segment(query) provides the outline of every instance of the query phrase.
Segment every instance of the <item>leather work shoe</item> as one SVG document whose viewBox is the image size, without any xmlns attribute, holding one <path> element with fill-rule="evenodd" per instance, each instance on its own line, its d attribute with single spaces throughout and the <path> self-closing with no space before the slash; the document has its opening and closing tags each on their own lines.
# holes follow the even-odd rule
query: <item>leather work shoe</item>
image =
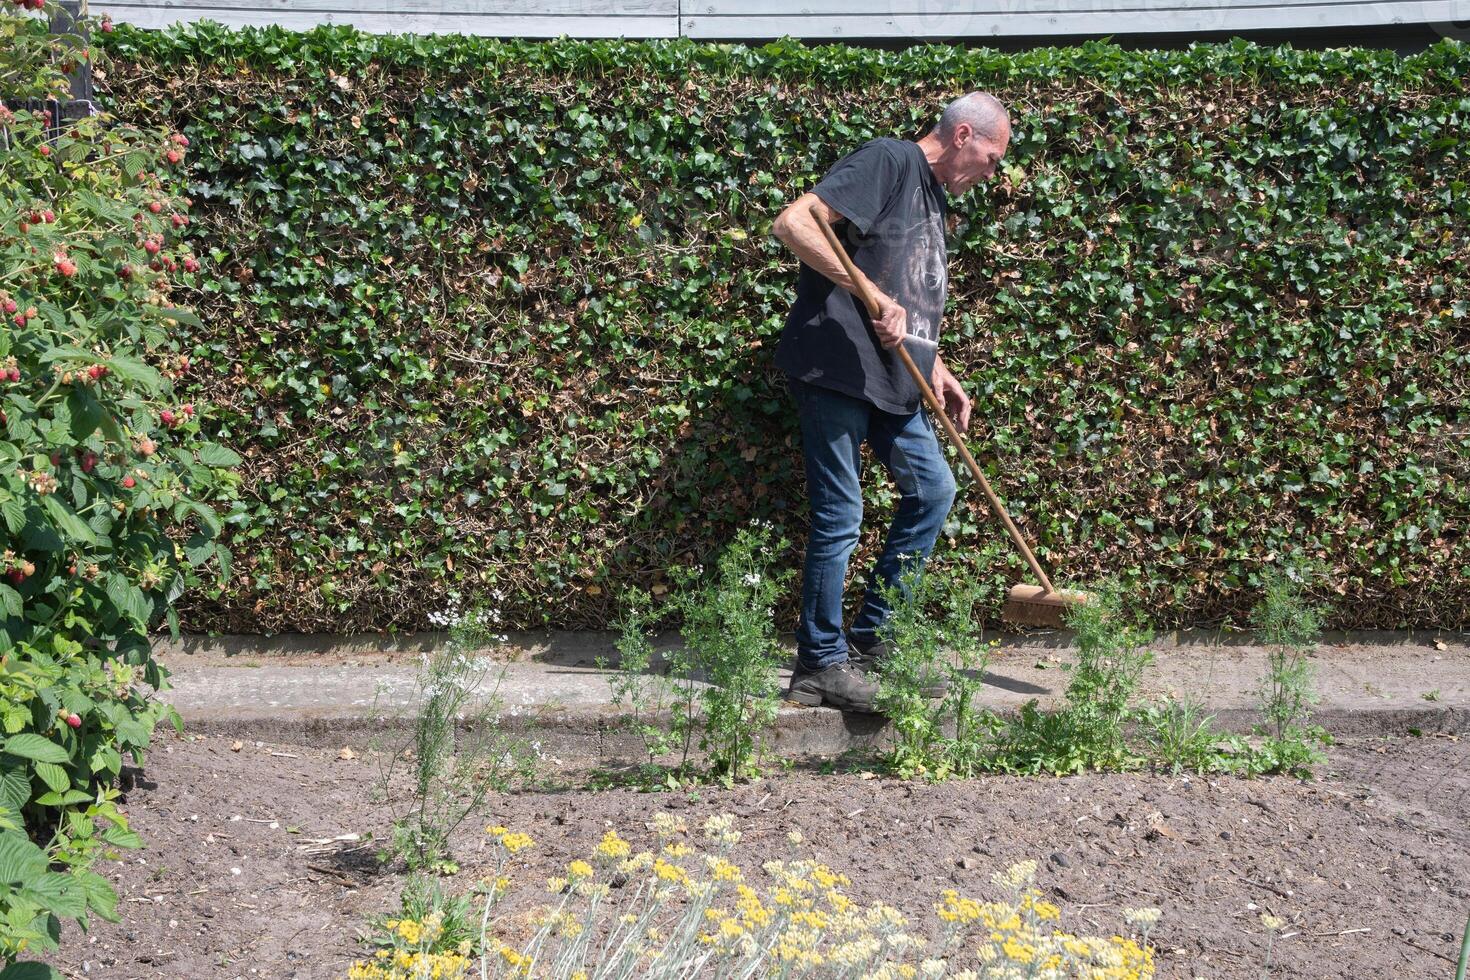
<svg viewBox="0 0 1470 980">
<path fill-rule="evenodd" d="M 876 713 L 875 701 L 878 690 L 877 684 L 849 661 L 844 661 L 813 672 L 798 664 L 792 676 L 786 699 L 810 707 L 825 705 L 839 710 L 867 713 Z"/>
<path fill-rule="evenodd" d="M 884 669 L 884 661 L 888 655 L 888 648 L 882 639 L 876 639 L 868 644 L 856 639 L 850 632 L 846 636 L 849 649 L 849 662 L 865 673 L 881 675 Z M 921 680 L 921 692 L 927 698 L 942 698 L 948 693 L 950 685 L 948 678 L 938 671 L 929 671 Z"/>
</svg>

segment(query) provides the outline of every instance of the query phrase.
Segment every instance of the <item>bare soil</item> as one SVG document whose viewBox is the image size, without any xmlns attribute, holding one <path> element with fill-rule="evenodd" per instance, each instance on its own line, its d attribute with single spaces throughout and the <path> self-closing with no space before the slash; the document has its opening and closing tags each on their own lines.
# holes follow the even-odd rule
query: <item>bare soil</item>
<svg viewBox="0 0 1470 980">
<path fill-rule="evenodd" d="M 637 846 L 652 842 L 644 823 L 658 808 L 679 810 L 693 822 L 713 813 L 734 812 L 745 835 L 738 852 L 750 874 L 769 856 L 791 856 L 790 830 L 806 838 L 800 849 L 851 875 L 855 900 L 893 903 L 922 923 L 943 888 L 992 897 L 991 872 L 1028 857 L 1041 861 L 1038 883 L 1063 906 L 1063 924 L 1074 931 L 1108 935 L 1122 928 L 1120 908 L 1156 904 L 1165 914 L 1155 933 L 1160 978 L 1259 979 L 1265 949 L 1259 913 L 1269 911 L 1289 922 L 1272 956 L 1272 978 L 1451 977 L 1470 896 L 1470 737 L 1355 739 L 1335 746 L 1315 781 L 1094 774 L 1062 779 L 991 778 L 928 786 L 857 773 L 829 775 L 797 770 L 732 790 L 702 789 L 696 794 L 566 789 L 507 794 L 461 828 L 457 849 L 466 885 L 491 856 L 482 828 L 488 820 L 532 833 L 538 843 L 519 875 L 529 893 L 614 825 Z M 148 845 L 100 868 L 120 889 L 122 923 L 95 922 L 90 935 L 68 926 L 55 965 L 71 976 L 114 978 L 332 978 L 365 952 L 357 941 L 367 917 L 394 909 L 403 876 L 377 867 L 373 842 L 331 839 L 350 834 L 385 836 L 390 813 L 371 799 L 378 763 L 367 751 L 344 761 L 335 745 L 316 748 L 249 743 L 232 752 L 230 738 L 166 734 L 131 781 L 125 808 Z"/>
</svg>

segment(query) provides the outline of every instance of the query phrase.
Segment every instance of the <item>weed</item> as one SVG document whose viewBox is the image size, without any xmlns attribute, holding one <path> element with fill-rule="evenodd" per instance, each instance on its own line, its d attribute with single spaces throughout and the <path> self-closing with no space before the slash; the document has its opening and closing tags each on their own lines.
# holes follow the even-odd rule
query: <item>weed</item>
<svg viewBox="0 0 1470 980">
<path fill-rule="evenodd" d="M 503 792 L 534 775 L 539 755 L 538 747 L 504 731 L 500 725 L 502 702 L 498 692 L 506 669 L 472 653 L 506 641 L 495 631 L 498 615 L 482 605 L 462 614 L 457 596 L 452 596 L 449 610 L 436 616 L 436 623 L 449 627 L 449 639 L 432 653 L 424 654 L 415 680 L 417 713 L 411 743 L 384 749 L 381 735 L 369 743 L 379 753 L 379 796 L 394 808 L 390 843 L 378 856 L 381 861 L 403 860 L 410 871 L 426 869 L 452 874 L 459 869 L 449 855 L 449 837 L 470 813 L 477 811 L 492 793 Z M 413 793 L 408 800 L 394 800 L 394 772 L 403 761 L 412 765 Z M 374 710 L 388 691 L 380 687 Z"/>
<path fill-rule="evenodd" d="M 1166 697 L 1160 704 L 1144 706 L 1137 713 L 1138 728 L 1150 750 L 1149 757 L 1154 766 L 1175 773 L 1187 771 L 1203 774 L 1236 767 L 1235 758 L 1227 749 L 1240 741 L 1225 735 L 1214 727 L 1214 715 L 1203 715 L 1202 705 L 1195 699 Z"/>
<path fill-rule="evenodd" d="M 897 583 L 880 585 L 880 593 L 891 612 L 878 631 L 886 651 L 879 669 L 879 690 L 876 706 L 892 722 L 895 738 L 888 762 L 905 778 L 921 777 L 935 779 L 972 774 L 978 766 L 977 750 L 983 738 L 985 713 L 974 707 L 990 646 L 985 645 L 975 612 L 981 603 L 982 587 L 960 586 L 953 576 L 932 568 L 927 573 L 917 564 L 902 573 Z M 931 700 L 924 692 L 941 678 L 948 685 L 943 700 Z M 936 605 L 944 610 L 940 618 L 931 618 L 927 611 Z"/>
<path fill-rule="evenodd" d="M 623 714 L 623 723 L 639 737 L 644 747 L 644 757 L 635 776 L 635 784 L 650 790 L 677 784 L 678 775 L 687 768 L 691 736 L 697 720 L 697 691 L 689 677 L 690 669 L 687 652 L 677 649 L 663 669 L 656 667 L 651 635 L 660 617 L 652 610 L 652 599 L 648 592 L 632 586 L 623 594 L 623 611 L 617 622 L 619 638 L 616 644 L 619 656 L 615 670 L 605 658 L 598 658 L 599 668 L 608 671 L 612 705 Z M 673 772 L 667 771 L 657 760 L 675 752 L 682 752 L 679 764 Z"/>
<path fill-rule="evenodd" d="M 676 569 L 675 580 L 678 587 L 673 605 L 682 618 L 682 634 L 688 667 L 709 683 L 701 693 L 700 746 L 708 755 L 713 773 L 727 785 L 754 774 L 764 733 L 774 721 L 779 703 L 778 669 L 785 658 L 774 627 L 773 607 L 792 571 L 773 575 L 774 555 L 790 544 L 784 537 L 773 541 L 770 528 L 762 525 L 741 530 L 719 557 L 712 577 L 695 568 Z"/>
<path fill-rule="evenodd" d="M 1130 704 L 1146 666 L 1152 661 L 1152 653 L 1143 647 L 1153 639 L 1149 629 L 1126 620 L 1121 590 L 1117 583 L 1105 582 L 1094 589 L 1094 600 L 1070 608 L 1066 624 L 1075 631 L 1078 653 L 1076 662 L 1063 668 L 1072 672 L 1066 693 L 1065 714 L 1074 739 L 1080 746 L 1090 768 L 1125 768 L 1133 761 L 1126 744 L 1125 727 L 1130 717 Z"/>
<path fill-rule="evenodd" d="M 1304 597 L 1304 587 L 1311 570 L 1302 565 L 1286 570 L 1269 570 L 1263 577 L 1263 596 L 1252 612 L 1252 621 L 1267 652 L 1267 671 L 1258 690 L 1264 724 L 1257 732 L 1265 738 L 1253 768 L 1262 772 L 1285 772 L 1297 775 L 1310 775 L 1311 767 L 1325 758 L 1316 746 L 1331 742 L 1323 729 L 1309 724 L 1312 705 L 1317 701 L 1309 657 L 1320 638 L 1320 613 Z"/>
<path fill-rule="evenodd" d="M 1064 707 L 1055 713 L 1041 712 L 1036 701 L 1027 702 L 1015 716 L 991 721 L 991 750 L 984 764 L 990 770 L 1021 774 L 1049 773 L 1058 775 L 1094 769 L 1119 770 L 1133 768 L 1145 761 L 1128 747 L 1127 733 L 1133 714 L 1130 704 L 1144 669 L 1153 657 L 1144 647 L 1151 637 L 1147 629 L 1126 619 L 1120 588 L 1115 583 L 1105 582 L 1091 589 L 1095 600 L 1069 610 L 1068 625 L 1076 632 L 1077 661 L 1064 667 L 1070 674 Z"/>
</svg>

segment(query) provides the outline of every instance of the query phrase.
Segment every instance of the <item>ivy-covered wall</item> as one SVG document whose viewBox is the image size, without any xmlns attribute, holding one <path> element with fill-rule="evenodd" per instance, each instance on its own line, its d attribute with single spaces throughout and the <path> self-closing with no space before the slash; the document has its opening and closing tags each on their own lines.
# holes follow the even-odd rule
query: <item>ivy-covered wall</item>
<svg viewBox="0 0 1470 980">
<path fill-rule="evenodd" d="M 187 31 L 111 33 L 104 96 L 122 117 L 180 128 L 191 139 L 194 249 L 208 261 L 193 303 L 208 328 L 189 336 L 222 439 L 245 457 L 246 505 L 229 532 L 238 572 L 228 591 L 182 602 L 185 628 L 251 632 L 424 628 L 447 588 L 500 594 L 508 626 L 605 626 L 624 582 L 656 587 L 669 564 L 704 560 L 744 522 L 767 517 L 804 540 L 805 502 L 792 406 L 770 358 L 794 286 L 795 264 L 767 231 L 778 209 L 861 141 L 878 134 L 917 138 L 954 94 L 986 87 L 1012 106 L 1016 130 L 1003 178 L 953 203 L 951 299 L 942 348 L 977 400 L 972 442 L 1000 492 L 1065 581 L 1117 573 L 1149 599 L 1162 623 L 1238 621 L 1262 567 L 1292 555 L 1321 561 L 1335 626 L 1467 625 L 1470 407 L 1470 49 L 1447 43 L 1406 59 L 1367 49 L 1305 52 L 1235 43 L 1176 52 L 1127 52 L 1105 44 L 1013 54 L 932 45 L 897 53 L 785 42 L 754 48 L 654 42 L 503 42 L 479 38 L 371 36 L 331 27 L 304 34 L 197 26 Z M 990 563 L 1004 539 L 963 477 L 943 561 Z M 894 496 L 875 472 L 858 568 L 874 554 Z"/>
</svg>

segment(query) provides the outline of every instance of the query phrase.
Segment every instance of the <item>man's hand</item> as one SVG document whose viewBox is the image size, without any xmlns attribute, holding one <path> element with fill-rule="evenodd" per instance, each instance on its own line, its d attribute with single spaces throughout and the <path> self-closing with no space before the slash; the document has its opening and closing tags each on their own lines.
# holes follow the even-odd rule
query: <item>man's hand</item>
<svg viewBox="0 0 1470 980">
<path fill-rule="evenodd" d="M 885 294 L 878 293 L 877 297 L 880 313 L 879 319 L 873 321 L 873 328 L 882 347 L 891 349 L 899 345 L 906 336 L 906 324 L 907 310 Z"/>
<path fill-rule="evenodd" d="M 936 396 L 944 408 L 945 412 L 954 423 L 960 432 L 967 432 L 972 406 L 971 401 L 962 388 L 958 381 L 942 362 L 936 358 L 931 383 Z"/>
</svg>

